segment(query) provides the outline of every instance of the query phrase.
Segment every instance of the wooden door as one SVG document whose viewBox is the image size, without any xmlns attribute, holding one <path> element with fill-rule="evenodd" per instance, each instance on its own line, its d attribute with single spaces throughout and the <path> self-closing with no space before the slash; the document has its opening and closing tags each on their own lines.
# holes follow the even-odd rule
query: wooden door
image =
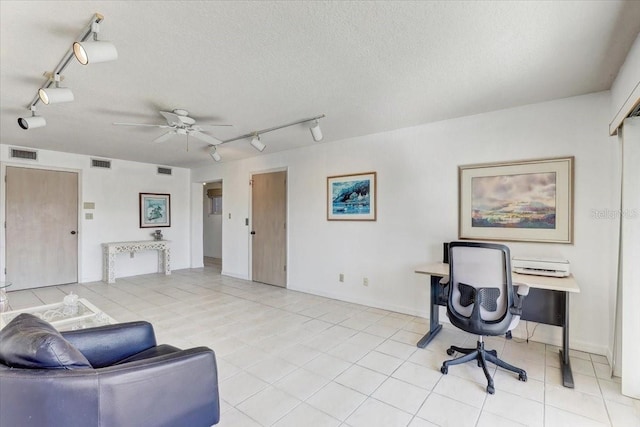
<svg viewBox="0 0 640 427">
<path fill-rule="evenodd" d="M 77 222 L 78 218 L 78 173 L 18 167 L 6 167 L 6 280 L 12 283 L 12 290 L 24 289 L 77 282 L 78 258 Z"/>
<path fill-rule="evenodd" d="M 260 174 L 252 175 L 252 280 L 277 286 L 286 287 L 286 171 Z"/>
</svg>

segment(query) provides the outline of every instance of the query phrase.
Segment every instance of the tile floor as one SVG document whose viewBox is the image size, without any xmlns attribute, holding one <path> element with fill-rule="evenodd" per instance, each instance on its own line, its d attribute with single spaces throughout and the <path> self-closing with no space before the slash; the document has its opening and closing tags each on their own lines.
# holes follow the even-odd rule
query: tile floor
<svg viewBox="0 0 640 427">
<path fill-rule="evenodd" d="M 159 343 L 168 343 L 184 348 L 205 345 L 215 350 L 218 361 L 222 427 L 272 426 L 276 427 L 445 426 L 640 426 L 640 401 L 621 396 L 619 378 L 610 378 L 608 361 L 602 356 L 572 350 L 571 359 L 576 387 L 568 390 L 561 385 L 558 348 L 534 342 L 525 343 L 496 338 L 487 339 L 488 347 L 495 348 L 502 357 L 527 370 L 529 380 L 525 383 L 518 381 L 516 376 L 499 369 L 495 372 L 496 394 L 485 393 L 486 382 L 481 370 L 472 363 L 451 367 L 447 376 L 438 371 L 450 344 L 474 346 L 476 337 L 447 326 L 426 349 L 418 349 L 415 344 L 428 328 L 426 319 L 221 276 L 216 264 L 201 269 L 179 270 L 168 276 L 154 274 L 119 279 L 112 285 L 97 282 L 9 292 L 9 302 L 12 310 L 61 301 L 64 294 L 72 291 L 86 298 L 119 321 L 144 319 L 154 323 Z"/>
</svg>

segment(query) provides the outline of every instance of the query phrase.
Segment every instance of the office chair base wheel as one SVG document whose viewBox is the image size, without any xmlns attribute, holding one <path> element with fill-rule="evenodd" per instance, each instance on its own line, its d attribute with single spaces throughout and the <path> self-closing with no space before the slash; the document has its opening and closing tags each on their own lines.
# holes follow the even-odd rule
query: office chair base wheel
<svg viewBox="0 0 640 427">
<path fill-rule="evenodd" d="M 444 366 L 442 366 L 440 370 L 441 370 L 441 373 L 446 375 L 448 372 L 448 367 Z"/>
<path fill-rule="evenodd" d="M 451 356 L 456 352 L 452 349 L 450 348 L 446 350 L 447 355 Z"/>
<path fill-rule="evenodd" d="M 526 373 L 520 373 L 519 376 L 519 380 L 525 382 L 527 381 L 527 377 Z"/>
<path fill-rule="evenodd" d="M 495 392 L 495 388 L 492 386 L 487 386 L 487 389 L 486 389 L 489 394 L 494 394 Z"/>
</svg>

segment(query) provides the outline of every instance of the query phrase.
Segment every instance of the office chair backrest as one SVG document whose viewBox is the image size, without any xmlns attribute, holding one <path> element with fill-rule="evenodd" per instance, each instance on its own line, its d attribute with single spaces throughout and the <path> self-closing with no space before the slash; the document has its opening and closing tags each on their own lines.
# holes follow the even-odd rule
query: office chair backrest
<svg viewBox="0 0 640 427">
<path fill-rule="evenodd" d="M 447 308 L 448 317 L 454 325 L 468 332 L 480 335 L 500 335 L 506 332 L 511 324 L 512 316 L 509 309 L 513 304 L 514 298 L 511 277 L 510 256 L 508 247 L 497 244 L 469 242 L 451 242 L 449 247 L 450 287 Z"/>
</svg>

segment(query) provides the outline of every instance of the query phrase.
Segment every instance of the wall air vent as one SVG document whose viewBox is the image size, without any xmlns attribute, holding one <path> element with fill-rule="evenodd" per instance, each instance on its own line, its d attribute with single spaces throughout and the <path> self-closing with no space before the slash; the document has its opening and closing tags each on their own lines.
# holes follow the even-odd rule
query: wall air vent
<svg viewBox="0 0 640 427">
<path fill-rule="evenodd" d="M 111 160 L 95 159 L 91 158 L 91 166 L 95 168 L 103 168 L 110 169 L 111 167 Z"/>
<path fill-rule="evenodd" d="M 157 169 L 157 173 L 160 174 L 168 175 L 172 175 L 172 170 L 171 168 L 163 167 L 158 167 Z"/>
<path fill-rule="evenodd" d="M 37 160 L 37 151 L 12 148 L 10 150 L 10 157 L 13 158 L 31 160 Z"/>
</svg>

